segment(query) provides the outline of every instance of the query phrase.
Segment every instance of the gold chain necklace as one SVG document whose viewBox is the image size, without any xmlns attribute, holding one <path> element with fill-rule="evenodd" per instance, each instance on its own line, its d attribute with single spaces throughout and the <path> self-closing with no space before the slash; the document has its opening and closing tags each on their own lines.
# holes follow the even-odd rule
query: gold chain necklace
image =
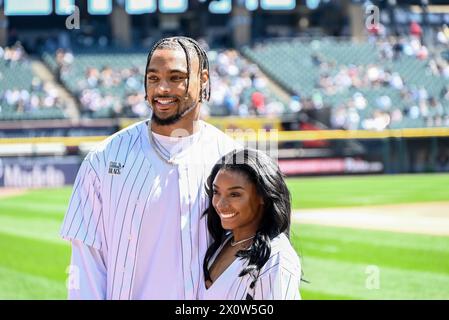
<svg viewBox="0 0 449 320">
<path fill-rule="evenodd" d="M 234 247 L 239 244 L 243 243 L 252 239 L 256 236 L 254 235 L 250 237 L 239 241 L 235 242 L 232 240 L 231 239 L 231 243 L 230 243 L 232 247 Z"/>
<path fill-rule="evenodd" d="M 171 165 L 176 165 L 175 161 L 174 163 L 175 157 L 168 157 L 165 155 L 164 154 L 155 140 L 154 136 L 151 129 L 151 125 L 149 122 L 148 126 L 148 130 L 150 138 L 150 142 L 153 148 L 156 152 L 160 159 L 167 163 Z"/>
<path fill-rule="evenodd" d="M 151 129 L 151 122 L 149 122 L 147 128 L 148 126 L 148 129 L 149 139 L 152 146 L 159 158 L 165 162 L 171 165 L 178 165 L 175 161 L 176 157 L 179 153 L 171 157 L 170 156 L 166 156 L 159 145 L 156 141 L 153 133 Z M 199 134 L 197 141 L 201 138 L 203 131 L 201 128 Z M 169 152 L 168 150 L 165 151 Z M 182 152 L 183 150 L 179 151 Z M 192 142 L 193 144 L 193 139 Z"/>
</svg>

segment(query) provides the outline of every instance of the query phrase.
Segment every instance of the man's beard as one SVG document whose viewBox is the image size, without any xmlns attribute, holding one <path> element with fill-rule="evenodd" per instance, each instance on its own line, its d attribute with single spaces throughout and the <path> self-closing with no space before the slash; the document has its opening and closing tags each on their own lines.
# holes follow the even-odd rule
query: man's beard
<svg viewBox="0 0 449 320">
<path fill-rule="evenodd" d="M 167 125 L 171 125 L 177 123 L 182 117 L 181 113 L 177 113 L 174 115 L 164 119 L 157 116 L 155 112 L 152 113 L 152 118 L 151 118 L 156 124 L 164 126 Z"/>
<path fill-rule="evenodd" d="M 196 106 L 197 105 L 193 102 L 192 101 L 192 105 L 186 109 L 182 110 L 184 111 L 179 111 L 175 114 L 167 118 L 161 118 L 155 114 L 154 110 L 152 113 L 152 121 L 153 121 L 157 124 L 163 126 L 172 125 L 176 123 L 181 120 L 184 116 L 191 112 Z"/>
</svg>

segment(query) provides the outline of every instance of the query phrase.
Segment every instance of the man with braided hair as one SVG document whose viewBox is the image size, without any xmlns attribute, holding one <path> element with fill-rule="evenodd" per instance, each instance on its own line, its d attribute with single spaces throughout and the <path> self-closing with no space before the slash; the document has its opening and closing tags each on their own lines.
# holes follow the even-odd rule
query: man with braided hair
<svg viewBox="0 0 449 320">
<path fill-rule="evenodd" d="M 199 120 L 201 102 L 210 98 L 209 64 L 206 53 L 195 40 L 184 37 L 172 37 L 163 39 L 156 43 L 148 55 L 145 78 L 146 99 L 152 110 L 152 119 L 140 122 L 119 132 L 108 138 L 86 156 L 79 170 L 61 230 L 61 236 L 72 243 L 72 258 L 68 285 L 69 299 L 196 299 L 202 278 L 202 260 L 210 242 L 206 219 L 203 213 L 208 205 L 205 182 L 215 162 L 222 156 L 237 147 L 233 140 L 211 125 Z"/>
</svg>

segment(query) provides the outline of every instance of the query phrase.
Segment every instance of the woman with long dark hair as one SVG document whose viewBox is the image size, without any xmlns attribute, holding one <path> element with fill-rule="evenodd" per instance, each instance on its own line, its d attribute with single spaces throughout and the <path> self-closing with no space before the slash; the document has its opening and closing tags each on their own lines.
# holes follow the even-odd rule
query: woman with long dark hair
<svg viewBox="0 0 449 320">
<path fill-rule="evenodd" d="M 206 253 L 203 264 L 204 280 L 199 291 L 199 298 L 208 300 L 221 299 L 300 299 L 299 287 L 301 278 L 301 267 L 299 258 L 289 241 L 290 218 L 291 214 L 290 195 L 283 176 L 275 162 L 266 154 L 256 150 L 245 149 L 228 153 L 214 166 L 208 179 L 206 188 L 209 198 L 209 207 L 206 211 L 208 228 L 213 240 Z"/>
</svg>

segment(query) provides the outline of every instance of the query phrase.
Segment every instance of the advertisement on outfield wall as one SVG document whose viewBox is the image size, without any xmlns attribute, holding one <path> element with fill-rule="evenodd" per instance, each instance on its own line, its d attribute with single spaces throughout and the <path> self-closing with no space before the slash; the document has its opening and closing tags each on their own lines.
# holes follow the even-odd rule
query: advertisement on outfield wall
<svg viewBox="0 0 449 320">
<path fill-rule="evenodd" d="M 329 174 L 351 174 L 382 173 L 384 169 L 383 163 L 379 161 L 369 161 L 362 159 L 347 157 L 345 158 L 332 158 L 310 159 L 299 159 L 279 160 L 279 166 L 282 172 L 287 176 L 306 175 Z"/>
<path fill-rule="evenodd" d="M 81 163 L 81 159 L 77 156 L 73 157 L 61 157 L 17 158 L 0 158 L 0 187 L 23 188 L 34 188 L 61 187 L 65 185 L 70 185 L 74 183 L 77 172 Z"/>
<path fill-rule="evenodd" d="M 26 158 L 0 158 L 0 187 L 21 188 L 43 188 L 60 187 L 73 184 L 80 165 L 82 160 L 80 157 L 75 156 L 71 157 L 48 157 Z M 324 174 L 373 173 L 378 173 L 382 172 L 384 168 L 382 162 L 375 162 L 351 158 L 324 158 L 320 159 L 299 159 L 279 160 L 279 165 L 284 174 L 288 176 Z"/>
</svg>

